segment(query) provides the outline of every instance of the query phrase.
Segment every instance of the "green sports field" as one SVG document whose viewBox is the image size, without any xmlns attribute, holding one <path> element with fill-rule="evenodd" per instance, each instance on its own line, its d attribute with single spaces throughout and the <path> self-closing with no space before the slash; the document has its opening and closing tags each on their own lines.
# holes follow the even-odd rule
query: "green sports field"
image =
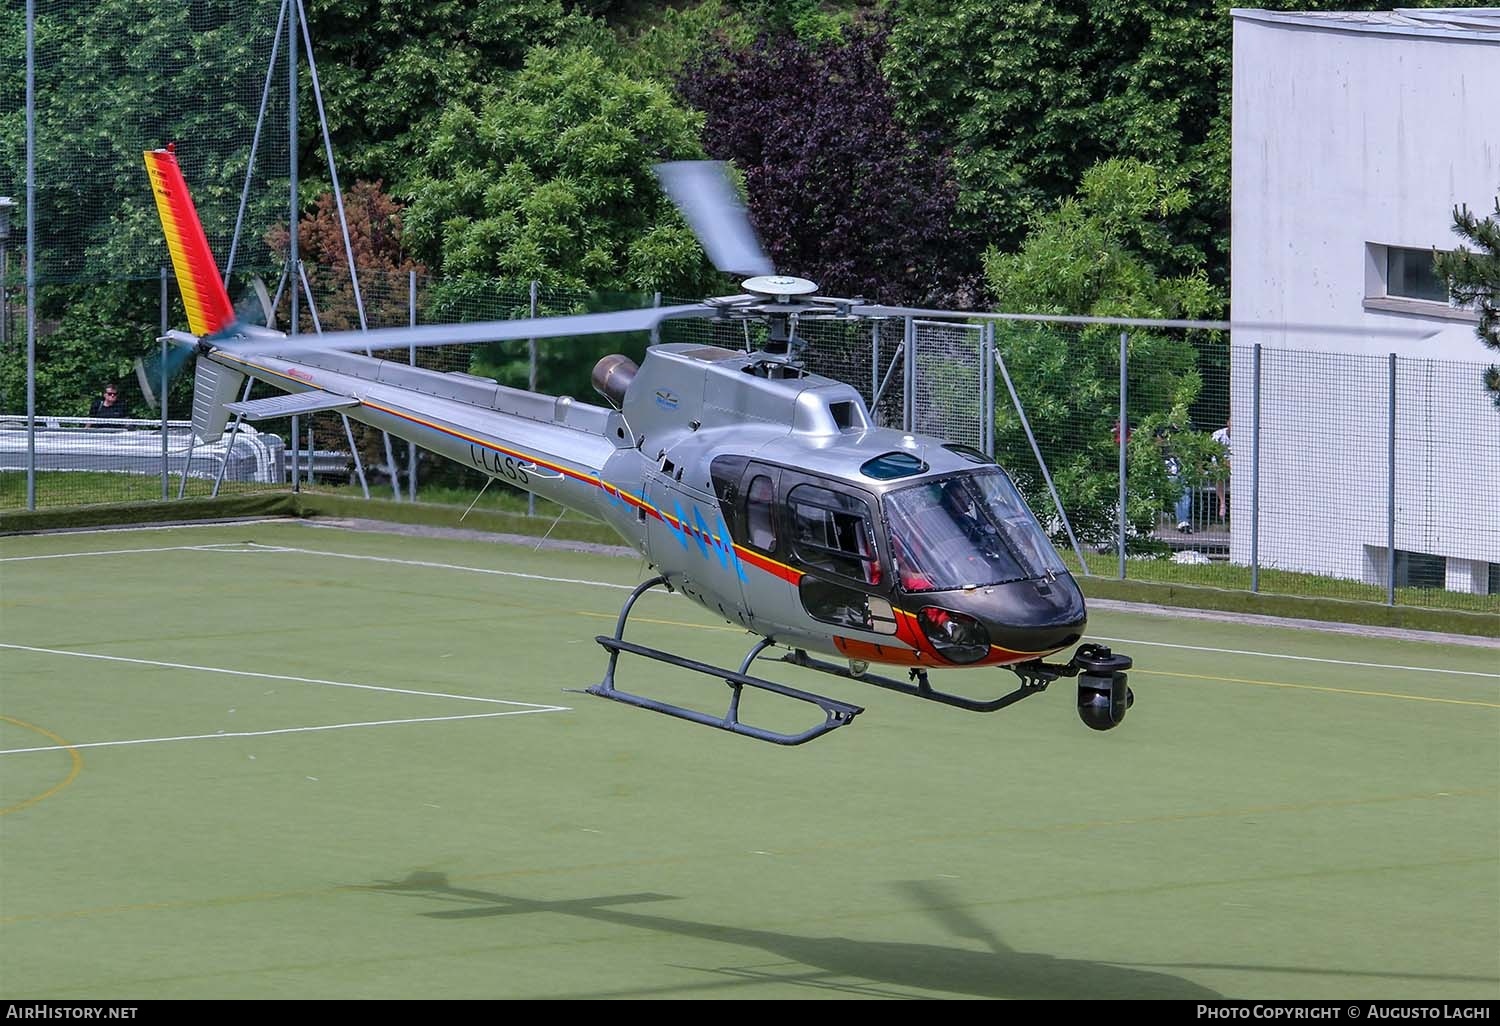
<svg viewBox="0 0 1500 1026">
<path fill-rule="evenodd" d="M 758 672 L 866 707 L 853 724 L 800 748 L 777 747 L 569 691 L 598 681 L 618 605 L 643 572 L 640 560 L 498 543 L 269 522 L 0 538 L 0 996 L 17 999 L 290 998 L 1178 998 L 1500 999 L 1500 647 L 1095 609 L 1089 635 L 1133 657 L 1136 704 L 1120 729 L 1100 735 L 1077 721 L 1071 680 L 999 714 L 975 714 L 759 661 Z M 752 640 L 678 596 L 647 595 L 626 637 L 736 666 Z M 622 660 L 619 685 L 723 710 L 723 683 Z M 1014 679 L 994 669 L 941 677 L 942 684 L 997 693 Z"/>
</svg>

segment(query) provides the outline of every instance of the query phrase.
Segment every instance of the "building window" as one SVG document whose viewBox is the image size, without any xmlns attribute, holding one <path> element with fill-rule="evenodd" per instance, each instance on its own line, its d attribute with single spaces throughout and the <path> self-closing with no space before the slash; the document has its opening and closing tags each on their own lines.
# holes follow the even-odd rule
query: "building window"
<svg viewBox="0 0 1500 1026">
<path fill-rule="evenodd" d="M 1403 587 L 1441 589 L 1445 588 L 1446 560 L 1443 556 L 1396 549 L 1395 586 Z"/>
<path fill-rule="evenodd" d="M 1385 308 L 1387 303 L 1398 309 L 1412 309 L 1404 304 L 1429 304 L 1441 304 L 1444 308 L 1451 309 L 1448 282 L 1437 272 L 1434 261 L 1435 251 L 1430 248 L 1399 247 L 1368 243 L 1367 247 L 1366 274 L 1366 303 L 1378 308 Z"/>
<path fill-rule="evenodd" d="M 1386 247 L 1386 292 L 1388 296 L 1447 303 L 1449 298 L 1449 292 L 1446 280 L 1438 275 L 1434 265 L 1434 254 L 1433 250 L 1395 247 Z"/>
</svg>

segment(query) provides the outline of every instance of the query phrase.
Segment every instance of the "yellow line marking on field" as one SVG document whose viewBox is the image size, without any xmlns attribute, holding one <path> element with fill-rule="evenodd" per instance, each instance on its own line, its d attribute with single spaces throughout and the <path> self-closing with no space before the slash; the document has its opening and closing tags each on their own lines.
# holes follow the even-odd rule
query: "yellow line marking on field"
<svg viewBox="0 0 1500 1026">
<path fill-rule="evenodd" d="M 1142 674 L 1148 674 L 1189 679 L 1248 684 L 1262 686 L 1371 697 L 1378 697 L 1420 702 L 1461 705 L 1500 709 L 1500 703 L 1442 698 L 1395 693 L 1350 689 L 1243 678 L 1214 676 L 1203 674 L 1138 669 L 1131 672 Z"/>
<path fill-rule="evenodd" d="M 38 803 L 68 787 L 80 775 L 83 765 L 83 759 L 80 753 L 63 738 L 48 729 L 8 716 L 0 715 L 1 720 L 38 733 L 56 742 L 69 754 L 71 761 L 70 771 L 64 780 L 41 794 L 12 805 L 0 809 L 0 816 L 19 811 Z"/>
<path fill-rule="evenodd" d="M 728 625 L 712 625 L 674 620 L 649 618 L 636 615 L 632 615 L 628 621 L 632 623 L 643 622 L 664 625 L 681 626 L 693 628 L 740 633 L 749 633 L 745 628 Z M 574 610 L 575 614 L 590 617 L 617 621 L 619 613 L 602 613 L 579 610 Z"/>
</svg>

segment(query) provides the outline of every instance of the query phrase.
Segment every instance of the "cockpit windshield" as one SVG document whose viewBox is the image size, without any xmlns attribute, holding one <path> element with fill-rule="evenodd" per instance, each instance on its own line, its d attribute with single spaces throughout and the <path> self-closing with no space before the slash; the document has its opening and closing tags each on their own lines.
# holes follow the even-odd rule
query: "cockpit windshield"
<svg viewBox="0 0 1500 1026">
<path fill-rule="evenodd" d="M 905 592 L 939 591 L 1001 584 L 1063 572 L 1066 568 L 1009 479 L 997 468 L 973 471 L 889 492 L 884 501 L 898 581 Z"/>
</svg>

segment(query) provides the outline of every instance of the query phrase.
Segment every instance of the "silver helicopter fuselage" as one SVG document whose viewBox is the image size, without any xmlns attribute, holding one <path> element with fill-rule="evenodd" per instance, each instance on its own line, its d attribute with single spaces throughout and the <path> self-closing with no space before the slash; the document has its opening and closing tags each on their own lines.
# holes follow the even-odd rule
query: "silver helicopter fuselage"
<svg viewBox="0 0 1500 1026">
<path fill-rule="evenodd" d="M 333 410 L 612 526 L 676 590 L 745 630 L 782 644 L 860 662 L 932 668 L 960 665 L 935 648 L 918 620 L 924 606 L 938 606 L 980 619 L 988 630 L 989 651 L 961 665 L 1006 665 L 1054 652 L 1077 640 L 1084 628 L 1083 598 L 1027 511 L 1036 563 L 1023 580 L 908 595 L 895 580 L 885 496 L 896 489 L 976 472 L 973 456 L 936 438 L 876 427 L 858 391 L 845 384 L 755 354 L 690 343 L 657 344 L 614 396 L 618 409 L 514 389 L 486 379 L 339 352 L 241 356 L 231 343 L 206 347 L 195 389 L 194 432 L 205 441 L 220 437 L 232 411 L 270 417 L 279 410 Z M 863 579 L 839 578 L 792 541 L 784 513 L 766 538 L 746 523 L 745 494 L 757 476 L 775 490 L 778 511 L 799 484 L 805 494 L 839 494 L 874 525 Z M 860 472 L 871 460 L 906 453 L 921 470 L 889 477 Z M 247 376 L 294 395 L 238 402 Z"/>
</svg>

